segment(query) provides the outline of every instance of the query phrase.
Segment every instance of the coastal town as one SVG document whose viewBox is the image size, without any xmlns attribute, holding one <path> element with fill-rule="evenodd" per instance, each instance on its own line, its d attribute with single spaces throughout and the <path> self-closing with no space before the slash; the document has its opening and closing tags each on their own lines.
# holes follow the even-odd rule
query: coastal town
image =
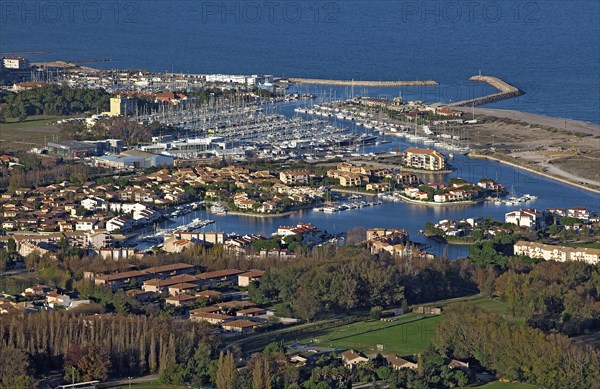
<svg viewBox="0 0 600 389">
<path fill-rule="evenodd" d="M 134 69 L 109 71 L 62 62 L 35 63 L 24 57 L 5 57 L 3 61 L 0 115 L 0 359 L 27 361 L 0 373 L 0 387 L 30 388 L 131 387 L 152 380 L 160 387 L 272 388 L 423 387 L 483 387 L 493 383 L 545 382 L 530 372 L 540 368 L 532 356 L 545 350 L 581 352 L 574 340 L 597 335 L 600 318 L 596 288 L 600 259 L 600 220 L 597 200 L 579 204 L 584 196 L 562 197 L 562 190 L 595 190 L 580 183 L 549 191 L 550 181 L 521 180 L 521 174 L 546 173 L 516 165 L 502 175 L 496 162 L 474 172 L 473 147 L 497 151 L 497 144 L 474 146 L 476 131 L 495 122 L 490 117 L 476 116 L 473 106 L 520 96 L 523 91 L 493 76 L 473 76 L 471 81 L 489 83 L 499 92 L 477 98 L 449 103 L 355 95 L 353 80 L 347 97 L 318 95 L 299 88 L 311 81 L 267 75 L 188 74 Z M 514 337 L 540 339 L 517 363 L 500 352 L 514 343 Z M 481 338 L 498 348 L 485 359 L 478 355 L 478 340 L 462 330 L 469 332 L 483 327 Z M 600 359 L 596 348 L 585 349 L 589 358 L 574 370 L 593 370 Z M 34 139 L 21 137 L 31 119 L 44 122 Z M 598 382 L 591 376 L 580 377 L 577 388 Z M 435 82 L 415 81 L 414 86 L 435 86 Z"/>
</svg>

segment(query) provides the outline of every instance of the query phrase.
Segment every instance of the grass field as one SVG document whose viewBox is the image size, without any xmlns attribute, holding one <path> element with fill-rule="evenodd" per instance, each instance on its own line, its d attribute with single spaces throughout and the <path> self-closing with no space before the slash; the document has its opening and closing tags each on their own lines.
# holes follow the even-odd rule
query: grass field
<svg viewBox="0 0 600 389">
<path fill-rule="evenodd" d="M 525 318 L 518 316 L 514 316 L 510 308 L 507 304 L 503 302 L 498 299 L 490 299 L 483 296 L 471 302 L 471 303 L 483 309 L 494 312 L 509 320 L 517 323 L 523 325 L 525 324 Z"/>
<path fill-rule="evenodd" d="M 413 355 L 427 349 L 434 338 L 436 327 L 444 316 L 426 316 L 412 313 L 397 317 L 392 321 L 378 321 L 372 320 L 353 323 L 321 331 L 293 339 L 288 339 L 288 343 L 311 343 L 319 347 L 329 347 L 337 349 L 345 349 L 352 348 L 369 353 L 381 351 L 377 345 L 383 345 L 383 351 L 397 354 L 401 356 Z M 473 304 L 482 308 L 499 314 L 508 319 L 524 324 L 524 319 L 520 317 L 514 317 L 507 304 L 497 299 L 490 299 L 483 296 L 469 296 L 469 297 L 443 301 L 431 305 L 442 307 L 445 309 L 450 305 L 463 302 Z"/>
<path fill-rule="evenodd" d="M 389 322 L 383 321 L 366 321 L 345 325 L 313 334 L 308 338 L 301 338 L 293 340 L 302 343 L 312 342 L 318 347 L 329 347 L 341 349 L 352 348 L 368 352 L 378 351 L 377 345 L 384 345 L 383 352 L 391 352 L 401 355 L 409 355 L 417 353 L 426 349 L 435 335 L 435 328 L 441 319 L 441 316 L 426 316 L 410 313 Z"/>
<path fill-rule="evenodd" d="M 49 124 L 63 117 L 57 116 L 33 116 L 22 122 L 18 122 L 14 119 L 7 119 L 7 123 L 0 124 L 0 146 L 7 147 L 11 146 L 14 149 L 28 149 L 35 145 L 43 145 L 46 136 L 49 141 L 52 135 L 59 132 L 58 128 Z"/>
<path fill-rule="evenodd" d="M 534 389 L 537 387 L 530 384 L 514 382 L 510 382 L 506 383 L 498 381 L 494 381 L 482 386 L 477 386 L 477 388 L 482 389 Z"/>
</svg>

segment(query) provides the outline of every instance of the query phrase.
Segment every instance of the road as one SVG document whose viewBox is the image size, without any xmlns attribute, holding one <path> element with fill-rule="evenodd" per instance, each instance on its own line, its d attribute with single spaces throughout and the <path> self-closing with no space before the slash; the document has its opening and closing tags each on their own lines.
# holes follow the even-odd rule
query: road
<svg viewBox="0 0 600 389">
<path fill-rule="evenodd" d="M 134 383 L 141 383 L 154 381 L 158 379 L 160 375 L 146 375 L 148 376 L 137 377 L 133 377 L 130 382 L 128 378 L 122 379 L 117 379 L 103 382 L 96 386 L 99 388 L 113 388 L 118 386 L 122 386 L 126 388 L 128 387 L 129 382 Z"/>
</svg>

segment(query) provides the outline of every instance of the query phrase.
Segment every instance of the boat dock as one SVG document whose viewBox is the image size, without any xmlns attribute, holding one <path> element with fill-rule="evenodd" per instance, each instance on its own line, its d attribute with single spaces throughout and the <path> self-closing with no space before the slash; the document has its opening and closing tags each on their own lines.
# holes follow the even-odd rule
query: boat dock
<svg viewBox="0 0 600 389">
<path fill-rule="evenodd" d="M 524 94 L 524 92 L 517 88 L 496 77 L 477 75 L 469 78 L 472 81 L 485 82 L 499 90 L 500 92 L 472 99 L 455 102 L 447 106 L 451 107 L 469 107 L 482 105 L 508 99 L 519 96 Z"/>
</svg>

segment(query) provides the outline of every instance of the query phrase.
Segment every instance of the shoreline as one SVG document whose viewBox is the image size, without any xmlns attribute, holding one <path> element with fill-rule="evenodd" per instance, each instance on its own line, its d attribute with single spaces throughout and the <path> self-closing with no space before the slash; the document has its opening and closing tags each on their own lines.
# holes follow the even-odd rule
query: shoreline
<svg viewBox="0 0 600 389">
<path fill-rule="evenodd" d="M 531 125 L 536 125 L 555 128 L 559 130 L 582 133 L 594 136 L 600 136 L 600 125 L 595 123 L 585 121 L 576 119 L 555 117 L 531 112 L 506 109 L 478 107 L 473 108 L 469 107 L 454 107 L 453 109 L 466 113 L 470 113 L 474 110 L 476 115 L 487 116 L 502 119 L 507 119 Z"/>
<path fill-rule="evenodd" d="M 445 244 L 457 246 L 470 246 L 477 243 L 478 242 L 473 242 L 455 241 L 449 240 L 445 237 L 442 237 L 438 235 L 430 236 L 425 235 L 423 234 L 426 238 L 434 241 L 441 244 Z"/>
<path fill-rule="evenodd" d="M 310 205 L 300 206 L 281 213 L 270 214 L 264 213 L 248 213 L 236 211 L 228 211 L 224 216 L 230 215 L 239 216 L 245 216 L 259 218 L 269 218 L 286 217 L 291 215 L 299 211 L 306 209 L 313 209 L 320 205 L 318 204 L 314 205 L 312 204 Z"/>
<path fill-rule="evenodd" d="M 481 154 L 476 153 L 478 152 L 470 152 L 467 156 L 473 159 L 485 159 L 495 161 L 515 168 L 524 170 L 528 172 L 536 174 L 552 180 L 560 182 L 564 184 L 570 185 L 579 189 L 582 189 L 593 193 L 600 194 L 600 190 L 595 188 L 590 187 L 574 182 L 570 181 L 565 178 L 558 177 L 547 173 L 538 171 L 534 169 L 511 162 L 495 157 L 487 155 Z"/>
<path fill-rule="evenodd" d="M 240 212 L 236 211 L 229 211 L 224 215 L 223 216 L 233 215 L 234 216 L 244 216 L 256 218 L 273 218 L 290 216 L 292 214 L 298 211 L 299 210 L 294 210 L 292 211 L 287 211 L 282 213 L 272 214 L 249 213 Z"/>
<path fill-rule="evenodd" d="M 377 197 L 379 193 L 363 192 L 362 192 L 358 190 L 351 189 L 331 188 L 330 190 L 334 192 L 346 194 L 353 194 L 362 195 L 366 196 Z"/>
<path fill-rule="evenodd" d="M 401 194 L 397 196 L 404 202 L 411 204 L 427 206 L 439 207 L 450 206 L 470 206 L 478 204 L 484 202 L 486 198 L 482 198 L 477 200 L 459 201 L 451 202 L 438 203 L 431 201 L 426 201 L 428 202 L 417 200 L 411 199 Z"/>
</svg>

